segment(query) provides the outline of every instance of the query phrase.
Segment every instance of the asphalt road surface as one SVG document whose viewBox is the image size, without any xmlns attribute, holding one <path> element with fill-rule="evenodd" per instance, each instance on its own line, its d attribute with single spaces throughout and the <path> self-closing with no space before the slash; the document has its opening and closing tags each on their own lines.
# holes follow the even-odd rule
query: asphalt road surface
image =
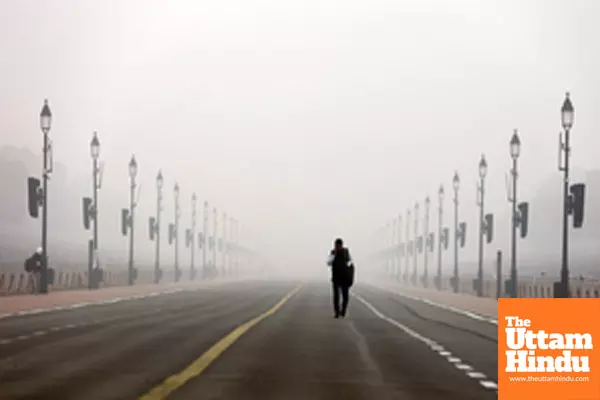
<svg viewBox="0 0 600 400">
<path fill-rule="evenodd" d="M 489 322 L 479 321 L 358 283 L 353 290 L 349 312 L 345 319 L 334 319 L 330 296 L 330 287 L 327 282 L 255 282 L 234 283 L 158 297 L 35 315 L 11 317 L 0 320 L 0 399 L 161 399 L 378 399 L 458 399 L 497 399 L 497 327 Z"/>
</svg>

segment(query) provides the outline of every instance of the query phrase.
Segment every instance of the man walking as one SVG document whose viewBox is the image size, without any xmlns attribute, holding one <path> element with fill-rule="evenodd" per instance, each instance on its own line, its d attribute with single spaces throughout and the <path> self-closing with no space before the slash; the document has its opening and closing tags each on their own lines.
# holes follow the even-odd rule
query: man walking
<svg viewBox="0 0 600 400">
<path fill-rule="evenodd" d="M 333 298 L 335 318 L 343 317 L 345 316 L 349 300 L 349 289 L 353 283 L 354 265 L 348 249 L 343 246 L 343 240 L 339 238 L 335 240 L 333 251 L 331 250 L 327 264 L 331 267 L 331 278 L 333 290 Z M 342 304 L 340 309 L 340 291 L 342 296 Z"/>
</svg>

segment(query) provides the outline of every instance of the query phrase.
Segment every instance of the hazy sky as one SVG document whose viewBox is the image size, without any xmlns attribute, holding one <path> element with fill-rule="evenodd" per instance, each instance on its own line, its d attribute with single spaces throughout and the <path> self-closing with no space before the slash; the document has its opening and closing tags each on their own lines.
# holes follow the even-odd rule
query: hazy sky
<svg viewBox="0 0 600 400">
<path fill-rule="evenodd" d="M 518 128 L 523 142 L 520 189 L 524 197 L 533 195 L 540 178 L 556 171 L 557 137 L 561 128 L 559 110 L 567 90 L 571 92 L 576 114 L 572 138 L 575 168 L 598 168 L 600 72 L 600 2 L 592 0 L 551 1 L 547 0 L 405 0 L 202 1 L 164 0 L 46 0 L 0 0 L 0 142 L 41 150 L 38 115 L 44 98 L 48 98 L 54 115 L 55 157 L 75 174 L 90 171 L 89 141 L 94 130 L 99 131 L 108 187 L 127 189 L 127 164 L 133 151 L 139 161 L 142 186 L 141 208 L 151 214 L 155 202 L 154 176 L 162 167 L 169 192 L 176 178 L 180 183 L 185 214 L 191 191 L 242 221 L 248 241 L 254 241 L 273 256 L 297 254 L 297 266 L 322 260 L 335 235 L 346 237 L 349 245 L 361 248 L 375 229 L 430 193 L 434 199 L 440 182 L 449 190 L 454 169 L 459 169 L 464 187 L 461 211 L 469 218 L 475 215 L 475 182 L 480 154 L 485 152 L 489 165 L 489 207 L 505 211 L 504 175 L 509 165 L 508 142 L 514 128 Z"/>
</svg>

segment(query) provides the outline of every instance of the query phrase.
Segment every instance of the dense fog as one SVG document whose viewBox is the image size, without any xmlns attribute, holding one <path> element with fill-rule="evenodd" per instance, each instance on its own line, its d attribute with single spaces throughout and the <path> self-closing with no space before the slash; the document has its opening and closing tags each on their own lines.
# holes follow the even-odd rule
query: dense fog
<svg viewBox="0 0 600 400">
<path fill-rule="evenodd" d="M 344 237 L 362 274 L 375 273 L 383 267 L 368 259 L 371 253 L 391 243 L 391 235 L 381 230 L 391 219 L 403 216 L 419 202 L 421 219 L 426 195 L 431 197 L 429 232 L 438 232 L 438 186 L 445 185 L 444 224 L 453 230 L 452 178 L 456 169 L 460 175 L 459 214 L 467 224 L 467 244 L 460 254 L 466 273 L 474 272 L 477 249 L 476 183 L 480 156 L 484 152 L 489 166 L 486 182 L 486 212 L 495 213 L 494 242 L 484 248 L 490 272 L 498 250 L 509 252 L 510 212 L 504 179 L 510 168 L 509 139 L 516 128 L 522 140 L 518 187 L 519 201 L 530 201 L 530 224 L 528 238 L 518 240 L 520 261 L 529 273 L 559 273 L 562 207 L 562 177 L 557 168 L 560 107 L 568 90 L 576 111 L 572 135 L 572 181 L 587 183 L 585 224 L 571 235 L 572 268 L 577 273 L 598 274 L 600 175 L 597 106 L 600 102 L 598 1 L 541 1 L 345 1 L 343 8 L 338 1 L 222 1 L 216 2 L 143 0 L 3 2 L 0 6 L 0 185 L 0 264 L 17 264 L 40 244 L 40 219 L 34 220 L 27 213 L 27 176 L 40 176 L 42 140 L 39 124 L 39 112 L 46 97 L 53 112 L 52 137 L 55 167 L 49 185 L 49 254 L 55 259 L 84 264 L 90 232 L 83 229 L 81 198 L 92 194 L 92 164 L 89 141 L 97 130 L 104 172 L 99 197 L 99 253 L 115 268 L 126 265 L 129 240 L 120 234 L 120 210 L 129 206 L 128 162 L 134 153 L 138 164 L 139 203 L 135 221 L 136 264 L 141 268 L 152 268 L 155 243 L 148 238 L 148 218 L 156 214 L 156 175 L 160 168 L 165 177 L 161 259 L 165 268 L 172 266 L 173 248 L 167 241 L 167 224 L 174 221 L 174 183 L 180 184 L 180 268 L 187 269 L 190 257 L 183 234 L 191 225 L 191 195 L 197 193 L 197 231 L 203 231 L 203 202 L 209 202 L 209 236 L 213 231 L 213 207 L 217 207 L 219 237 L 222 231 L 222 212 L 240 222 L 239 243 L 260 253 L 275 275 L 327 277 L 325 259 L 335 237 Z M 452 245 L 443 255 L 444 269 L 451 270 Z M 436 251 L 429 254 L 429 268 L 435 268 Z M 202 254 L 196 251 L 196 265 L 201 266 Z"/>
</svg>

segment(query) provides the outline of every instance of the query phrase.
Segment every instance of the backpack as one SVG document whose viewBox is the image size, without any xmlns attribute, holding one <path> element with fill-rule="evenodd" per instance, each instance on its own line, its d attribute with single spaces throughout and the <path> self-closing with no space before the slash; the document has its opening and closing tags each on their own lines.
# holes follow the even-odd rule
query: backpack
<svg viewBox="0 0 600 400">
<path fill-rule="evenodd" d="M 34 261 L 33 257 L 30 257 L 25 260 L 24 268 L 27 273 L 33 272 L 35 268 L 35 259 Z"/>
<path fill-rule="evenodd" d="M 354 280 L 355 270 L 354 263 L 347 267 L 347 283 L 349 288 L 352 287 Z M 350 261 L 350 256 L 349 251 L 346 247 L 344 250 L 346 263 L 349 259 Z"/>
</svg>

